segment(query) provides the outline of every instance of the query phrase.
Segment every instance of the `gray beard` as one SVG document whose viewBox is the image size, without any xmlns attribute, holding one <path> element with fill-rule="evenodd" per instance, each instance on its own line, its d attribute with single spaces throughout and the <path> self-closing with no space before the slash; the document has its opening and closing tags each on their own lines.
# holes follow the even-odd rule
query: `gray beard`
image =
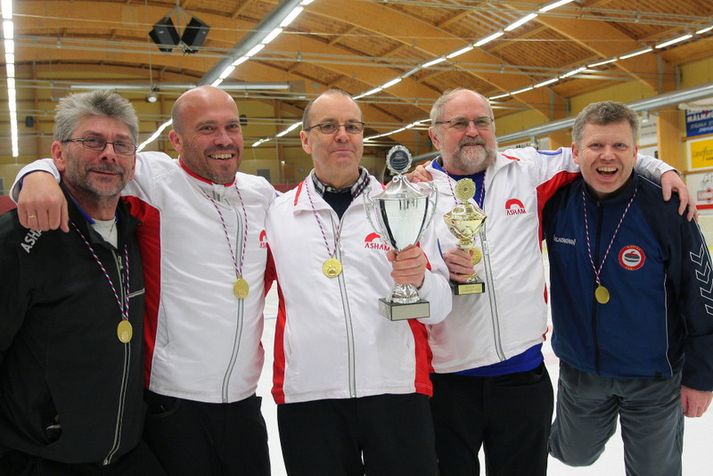
<svg viewBox="0 0 713 476">
<path fill-rule="evenodd" d="M 452 160 L 453 164 L 458 168 L 460 172 L 466 172 L 461 175 L 468 175 L 483 171 L 484 170 L 495 162 L 496 154 L 495 150 L 488 150 L 481 146 L 481 148 L 476 150 L 468 150 L 460 149 L 453 155 Z"/>
</svg>

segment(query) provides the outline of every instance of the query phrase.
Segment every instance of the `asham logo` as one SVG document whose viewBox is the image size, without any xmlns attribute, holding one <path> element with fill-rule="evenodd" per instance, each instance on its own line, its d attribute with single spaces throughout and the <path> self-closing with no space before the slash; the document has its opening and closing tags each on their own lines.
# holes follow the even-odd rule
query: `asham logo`
<svg viewBox="0 0 713 476">
<path fill-rule="evenodd" d="M 525 208 L 523 203 L 518 199 L 513 198 L 506 201 L 505 208 L 507 216 L 513 215 L 526 214 L 527 212 Z"/>
<path fill-rule="evenodd" d="M 32 248 L 36 243 L 42 233 L 41 231 L 29 230 L 24 238 L 24 242 L 19 244 L 24 250 L 28 254 L 31 252 Z"/>
<path fill-rule="evenodd" d="M 267 248 L 266 232 L 264 229 L 260 231 L 259 238 L 259 242 L 260 248 L 265 249 Z"/>
<path fill-rule="evenodd" d="M 557 243 L 565 244 L 567 245 L 576 246 L 576 239 L 572 238 L 569 238 L 559 237 L 555 235 L 553 237 L 553 241 Z"/>
<path fill-rule="evenodd" d="M 365 248 L 370 249 L 377 249 L 385 251 L 389 251 L 391 248 L 387 245 L 382 242 L 379 233 L 373 232 L 366 236 L 364 240 Z"/>
<path fill-rule="evenodd" d="M 633 245 L 628 245 L 621 249 L 618 255 L 619 264 L 625 269 L 632 271 L 638 270 L 644 265 L 646 257 L 644 252 L 640 247 Z"/>
</svg>

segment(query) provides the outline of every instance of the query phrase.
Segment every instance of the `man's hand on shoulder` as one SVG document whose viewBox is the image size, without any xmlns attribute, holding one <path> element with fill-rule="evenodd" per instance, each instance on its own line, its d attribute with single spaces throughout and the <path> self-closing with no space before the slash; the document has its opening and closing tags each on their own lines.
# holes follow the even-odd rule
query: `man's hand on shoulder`
<svg viewBox="0 0 713 476">
<path fill-rule="evenodd" d="M 694 197 L 690 195 L 687 187 L 685 183 L 678 173 L 674 170 L 669 170 L 661 175 L 661 183 L 664 201 L 670 201 L 673 192 L 678 193 L 680 202 L 678 211 L 681 216 L 687 211 L 687 219 L 690 221 L 697 218 L 697 212 L 696 203 Z"/>
<path fill-rule="evenodd" d="M 60 188 L 51 174 L 39 171 L 30 173 L 23 177 L 21 190 L 18 196 L 18 217 L 21 225 L 27 228 L 42 231 L 55 230 L 59 228 L 65 232 L 69 232 L 67 202 Z"/>
<path fill-rule="evenodd" d="M 420 164 L 413 170 L 415 171 L 405 174 L 409 181 L 416 183 L 421 182 L 429 182 L 433 180 L 432 176 L 426 169 L 424 165 Z"/>
</svg>

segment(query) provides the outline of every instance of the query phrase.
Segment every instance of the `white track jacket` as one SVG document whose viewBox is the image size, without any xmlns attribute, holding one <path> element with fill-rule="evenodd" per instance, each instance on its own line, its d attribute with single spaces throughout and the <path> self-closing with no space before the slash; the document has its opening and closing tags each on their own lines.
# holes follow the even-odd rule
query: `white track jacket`
<svg viewBox="0 0 713 476">
<path fill-rule="evenodd" d="M 426 328 L 422 323 L 414 320 L 392 322 L 379 314 L 378 299 L 389 295 L 394 280 L 390 277 L 391 265 L 384 256 L 389 248 L 381 243 L 379 236 L 368 222 L 362 195 L 356 197 L 342 216 L 341 236 L 337 254 L 343 265 L 343 273 L 331 280 L 322 274 L 322 264 L 329 255 L 307 195 L 308 188 L 332 249 L 339 222 L 337 215 L 315 189 L 309 177 L 295 189 L 277 198 L 270 210 L 266 226 L 268 240 L 275 264 L 280 298 L 275 341 L 273 396 L 278 404 L 336 398 L 352 398 L 383 394 L 432 393 Z M 419 294 L 430 302 L 430 317 L 422 322 L 439 322 L 450 312 L 451 300 L 445 264 L 439 255 L 432 225 L 421 238 L 421 244 L 430 262 L 431 272 L 427 271 Z M 370 190 L 372 195 L 382 191 L 382 186 L 371 176 Z"/>
</svg>

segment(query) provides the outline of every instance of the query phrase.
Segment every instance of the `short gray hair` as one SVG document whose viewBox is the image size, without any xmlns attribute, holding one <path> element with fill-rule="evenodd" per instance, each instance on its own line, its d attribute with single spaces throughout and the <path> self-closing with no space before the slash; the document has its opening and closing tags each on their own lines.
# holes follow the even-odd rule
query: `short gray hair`
<svg viewBox="0 0 713 476">
<path fill-rule="evenodd" d="M 60 99 L 56 110 L 53 139 L 59 141 L 65 141 L 70 139 L 79 122 L 86 117 L 95 116 L 105 116 L 123 122 L 128 127 L 133 143 L 138 143 L 138 119 L 132 104 L 126 99 L 111 90 L 97 90 L 88 92 L 73 94 Z"/>
<path fill-rule="evenodd" d="M 629 107 L 622 103 L 613 101 L 603 101 L 590 104 L 583 109 L 577 116 L 572 131 L 572 136 L 573 140 L 577 146 L 581 146 L 581 142 L 584 129 L 587 124 L 604 125 L 626 121 L 631 127 L 633 133 L 634 143 L 636 143 L 639 135 L 639 118 L 637 113 Z"/>
<path fill-rule="evenodd" d="M 306 106 L 303 113 L 302 120 L 302 129 L 304 130 L 310 127 L 309 118 L 309 113 L 314 102 L 318 99 L 323 96 L 328 95 L 338 94 L 346 97 L 352 100 L 356 105 L 356 102 L 352 96 L 344 90 L 337 88 L 332 88 L 327 90 L 320 94 L 309 102 Z"/>
<path fill-rule="evenodd" d="M 442 112 L 445 104 L 453 98 L 457 94 L 464 91 L 470 92 L 478 96 L 483 100 L 490 110 L 490 117 L 493 117 L 492 107 L 490 105 L 489 99 L 475 91 L 464 88 L 456 88 L 444 91 L 440 97 L 434 102 L 430 112 L 430 116 L 431 124 L 434 125 L 438 121 L 442 119 Z"/>
</svg>

